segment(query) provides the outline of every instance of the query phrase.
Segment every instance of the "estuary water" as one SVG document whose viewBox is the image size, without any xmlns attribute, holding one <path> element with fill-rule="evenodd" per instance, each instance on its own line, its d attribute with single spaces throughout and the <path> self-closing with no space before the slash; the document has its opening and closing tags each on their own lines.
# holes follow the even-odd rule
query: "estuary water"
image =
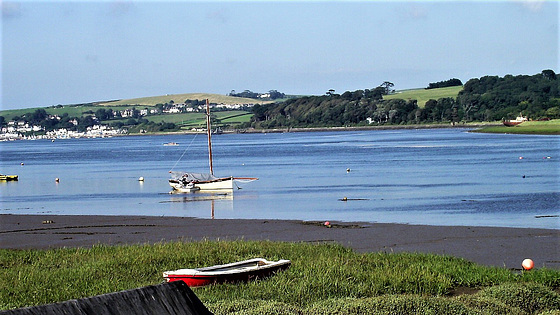
<svg viewBox="0 0 560 315">
<path fill-rule="evenodd" d="M 407 223 L 412 224 L 526 227 L 560 229 L 560 136 L 489 134 L 472 133 L 465 129 L 414 130 L 382 130 L 282 133 L 226 134 L 213 136 L 214 170 L 217 176 L 258 177 L 258 181 L 238 184 L 242 187 L 231 194 L 170 194 L 169 171 L 208 172 L 207 138 L 203 135 L 133 136 L 115 138 L 20 141 L 0 143 L 0 173 L 19 175 L 19 182 L 0 182 L 0 214 L 109 215 L 173 216 L 206 218 L 279 219 Z M 177 142 L 179 146 L 163 146 L 169 142 Z"/>
</svg>

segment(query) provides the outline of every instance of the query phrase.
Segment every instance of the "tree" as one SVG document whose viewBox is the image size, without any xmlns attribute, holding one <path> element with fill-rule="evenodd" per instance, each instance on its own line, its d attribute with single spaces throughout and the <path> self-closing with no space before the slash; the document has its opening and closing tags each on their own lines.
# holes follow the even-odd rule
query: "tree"
<svg viewBox="0 0 560 315">
<path fill-rule="evenodd" d="M 434 83 L 429 83 L 428 87 L 425 89 L 431 89 L 438 88 L 455 86 L 459 86 L 463 85 L 461 81 L 462 80 L 456 79 L 458 78 L 454 78 L 444 81 L 442 81 Z"/>
<path fill-rule="evenodd" d="M 270 96 L 270 99 L 274 100 L 276 99 L 280 99 L 285 97 L 285 94 L 277 91 L 278 90 L 271 90 L 268 92 Z"/>
<path fill-rule="evenodd" d="M 385 90 L 383 87 L 377 87 L 371 90 L 367 89 L 364 92 L 364 97 L 366 98 L 370 98 L 374 100 L 381 100 L 383 97 Z"/>
<path fill-rule="evenodd" d="M 394 84 L 388 81 L 384 81 L 380 86 L 381 87 L 384 89 L 384 95 L 387 95 L 393 92 L 392 87 L 394 87 Z"/>
<path fill-rule="evenodd" d="M 33 113 L 25 115 L 28 121 L 34 124 L 39 124 L 48 117 L 48 113 L 45 111 L 46 110 L 41 108 L 34 111 Z"/>
<path fill-rule="evenodd" d="M 554 71 L 549 69 L 545 70 L 544 70 L 541 72 L 543 77 L 549 80 L 556 80 L 557 78 L 557 77 Z"/>
<path fill-rule="evenodd" d="M 141 117 L 140 112 L 140 111 L 135 108 L 133 108 L 132 111 L 132 117 L 136 119 L 139 119 Z"/>
<path fill-rule="evenodd" d="M 95 113 L 96 118 L 101 121 L 108 120 L 112 119 L 114 116 L 113 111 L 110 109 L 99 108 Z"/>
<path fill-rule="evenodd" d="M 551 107 L 546 111 L 546 115 L 550 118 L 560 118 L 560 107 Z"/>
</svg>

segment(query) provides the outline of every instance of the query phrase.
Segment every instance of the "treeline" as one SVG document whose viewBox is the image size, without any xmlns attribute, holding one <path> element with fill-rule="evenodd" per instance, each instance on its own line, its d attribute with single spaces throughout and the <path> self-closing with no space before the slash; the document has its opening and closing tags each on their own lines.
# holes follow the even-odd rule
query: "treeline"
<svg viewBox="0 0 560 315">
<path fill-rule="evenodd" d="M 329 93 L 322 96 L 312 96 L 288 100 L 284 102 L 267 105 L 255 105 L 253 109 L 254 116 L 251 121 L 241 127 L 270 128 L 302 127 L 351 126 L 397 124 L 450 123 L 478 121 L 495 121 L 514 118 L 520 113 L 533 119 L 547 118 L 560 118 L 560 82 L 552 70 L 544 70 L 541 74 L 516 76 L 508 75 L 504 77 L 490 76 L 468 80 L 456 98 L 444 98 L 428 100 L 423 109 L 419 107 L 416 100 L 391 99 L 383 100 L 382 96 L 388 92 L 385 85 L 369 90 L 348 91 L 342 94 Z"/>
<path fill-rule="evenodd" d="M 507 75 L 503 77 L 493 76 L 485 76 L 478 79 L 472 79 L 466 82 L 458 96 L 457 101 L 465 111 L 465 121 L 489 121 L 514 118 L 521 113 L 525 116 L 534 119 L 545 118 L 560 118 L 560 82 L 553 70 L 545 70 L 540 73 L 532 76 L 524 75 L 515 76 Z"/>
<path fill-rule="evenodd" d="M 257 99 L 273 100 L 285 98 L 287 96 L 283 93 L 279 92 L 276 90 L 271 90 L 266 93 L 261 93 L 253 92 L 249 90 L 245 90 L 242 92 L 237 93 L 234 89 L 227 95 L 230 96 L 246 98 Z"/>
<path fill-rule="evenodd" d="M 433 83 L 429 83 L 428 87 L 425 89 L 430 89 L 441 88 L 445 87 L 460 86 L 464 84 L 459 79 L 455 78 L 452 79 L 438 82 Z"/>
</svg>

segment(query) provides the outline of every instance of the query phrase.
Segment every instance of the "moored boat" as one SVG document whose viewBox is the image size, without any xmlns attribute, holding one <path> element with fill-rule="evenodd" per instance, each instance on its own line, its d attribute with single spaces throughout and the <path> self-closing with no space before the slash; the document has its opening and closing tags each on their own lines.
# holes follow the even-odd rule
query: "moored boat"
<svg viewBox="0 0 560 315">
<path fill-rule="evenodd" d="M 506 126 L 515 126 L 520 124 L 528 120 L 527 118 L 520 115 L 514 120 L 503 120 L 503 124 Z"/>
<path fill-rule="evenodd" d="M 287 269 L 292 264 L 290 260 L 269 261 L 262 258 L 255 258 L 253 259 L 227 264 L 195 269 L 181 269 L 173 271 L 167 271 L 162 274 L 167 282 L 183 280 L 189 287 L 195 287 L 221 283 L 229 283 L 259 279 L 268 277 L 279 271 Z"/>
<path fill-rule="evenodd" d="M 201 190 L 217 191 L 222 190 L 233 190 L 234 177 L 229 177 L 219 178 L 211 174 L 199 173 L 171 172 L 172 178 L 168 180 L 170 185 L 175 191 L 184 193 L 187 192 L 191 192 Z"/>
<path fill-rule="evenodd" d="M 199 191 L 233 191 L 234 185 L 234 181 L 251 181 L 258 180 L 258 178 L 240 177 L 235 177 L 231 176 L 227 177 L 218 177 L 214 175 L 213 168 L 212 148 L 211 137 L 211 120 L 209 102 L 207 98 L 206 103 L 206 115 L 207 129 L 208 149 L 210 173 L 202 173 L 182 172 L 170 171 L 172 177 L 168 181 L 169 184 L 173 189 L 172 193 L 187 193 Z"/>
<path fill-rule="evenodd" d="M 0 174 L 0 181 L 18 181 L 18 175 L 8 175 Z"/>
</svg>

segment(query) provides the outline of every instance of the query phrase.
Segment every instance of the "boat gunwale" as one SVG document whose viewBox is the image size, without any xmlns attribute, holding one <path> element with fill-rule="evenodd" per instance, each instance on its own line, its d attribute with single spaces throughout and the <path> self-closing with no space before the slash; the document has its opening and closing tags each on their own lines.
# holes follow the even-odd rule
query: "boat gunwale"
<svg viewBox="0 0 560 315">
<path fill-rule="evenodd" d="M 286 260 L 270 261 L 260 258 L 255 258 L 249 260 L 214 266 L 191 269 L 180 269 L 172 271 L 167 271 L 163 273 L 164 277 L 169 278 L 175 278 L 196 277 L 200 278 L 205 277 L 213 277 L 231 275 L 239 275 L 264 271 L 275 268 L 288 267 L 291 265 L 291 260 Z M 236 267 L 255 263 L 258 265 L 246 267 L 244 270 Z M 261 262 L 265 264 L 260 265 Z"/>
</svg>

